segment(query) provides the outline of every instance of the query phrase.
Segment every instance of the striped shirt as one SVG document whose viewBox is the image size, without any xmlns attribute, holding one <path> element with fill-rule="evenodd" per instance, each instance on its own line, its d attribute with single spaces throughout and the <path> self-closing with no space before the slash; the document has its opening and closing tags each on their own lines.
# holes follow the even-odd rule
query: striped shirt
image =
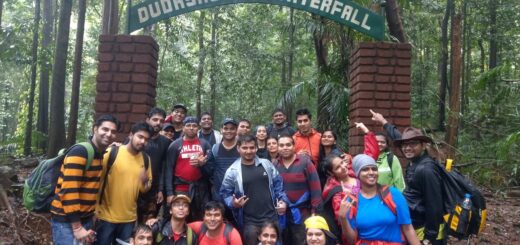
<svg viewBox="0 0 520 245">
<path fill-rule="evenodd" d="M 53 200 L 51 204 L 51 212 L 54 220 L 65 222 L 78 222 L 83 218 L 90 218 L 94 213 L 97 194 L 100 187 L 100 179 L 102 171 L 102 163 L 103 155 L 96 151 L 93 160 L 89 169 L 85 171 L 87 160 L 87 150 L 82 146 L 76 145 L 69 151 L 64 160 L 57 183 Z"/>
<path fill-rule="evenodd" d="M 310 200 L 305 204 L 299 207 L 302 213 L 302 217 L 306 217 L 315 212 L 318 205 L 322 202 L 321 195 L 321 187 L 318 175 L 316 169 L 309 158 L 305 155 L 296 154 L 296 157 L 293 163 L 287 168 L 283 165 L 283 159 L 279 158 L 275 166 L 283 179 L 284 190 L 291 202 L 294 203 L 306 192 L 310 192 Z"/>
</svg>

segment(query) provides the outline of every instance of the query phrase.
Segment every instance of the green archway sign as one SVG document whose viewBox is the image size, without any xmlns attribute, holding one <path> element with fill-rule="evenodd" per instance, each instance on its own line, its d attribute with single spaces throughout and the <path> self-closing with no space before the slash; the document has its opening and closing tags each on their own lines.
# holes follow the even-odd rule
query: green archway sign
<svg viewBox="0 0 520 245">
<path fill-rule="evenodd" d="M 146 1 L 130 7 L 129 14 L 128 31 L 131 32 L 150 25 L 162 20 L 166 19 L 189 12 L 224 5 L 242 3 L 263 3 L 268 4 L 281 5 L 305 11 L 319 15 L 339 23 L 339 24 L 346 25 L 360 32 L 368 35 L 378 40 L 384 39 L 384 21 L 383 17 L 349 0 L 146 0 Z"/>
</svg>

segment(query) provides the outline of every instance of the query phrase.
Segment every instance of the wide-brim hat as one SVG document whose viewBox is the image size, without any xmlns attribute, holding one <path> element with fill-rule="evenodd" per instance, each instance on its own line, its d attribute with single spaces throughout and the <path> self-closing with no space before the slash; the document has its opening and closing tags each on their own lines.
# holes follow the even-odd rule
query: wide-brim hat
<svg viewBox="0 0 520 245">
<path fill-rule="evenodd" d="M 403 131 L 401 139 L 395 140 L 393 142 L 395 146 L 401 146 L 404 142 L 413 140 L 417 140 L 423 142 L 429 143 L 433 143 L 433 140 L 429 137 L 424 135 L 421 130 L 413 127 L 408 127 Z"/>
</svg>

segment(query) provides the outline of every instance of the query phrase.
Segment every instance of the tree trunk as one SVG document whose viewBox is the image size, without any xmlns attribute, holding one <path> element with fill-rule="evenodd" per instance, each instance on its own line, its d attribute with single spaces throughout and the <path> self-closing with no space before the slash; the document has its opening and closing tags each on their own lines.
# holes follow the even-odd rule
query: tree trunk
<svg viewBox="0 0 520 245">
<path fill-rule="evenodd" d="M 38 53 L 38 48 L 39 26 L 41 17 L 40 12 L 40 0 L 35 0 L 35 13 L 33 27 L 32 51 L 31 52 L 32 57 L 31 68 L 30 87 L 30 91 L 28 101 L 28 109 L 27 122 L 25 130 L 24 145 L 24 155 L 27 156 L 31 154 L 32 133 L 33 125 L 34 102 L 36 82 Z"/>
<path fill-rule="evenodd" d="M 467 104 L 465 103 L 466 99 L 467 85 L 469 81 L 467 78 L 467 74 L 469 73 L 469 65 L 470 61 L 467 57 L 471 55 L 468 52 L 470 43 L 468 42 L 469 38 L 469 25 L 467 20 L 468 12 L 468 3 L 464 1 L 462 9 L 462 55 L 461 62 L 462 60 L 461 68 L 462 66 L 461 75 L 461 108 L 460 106 L 461 115 L 465 115 L 467 108 Z M 461 130 L 464 127 L 464 119 L 460 123 Z"/>
<path fill-rule="evenodd" d="M 390 35 L 394 36 L 401 43 L 405 43 L 407 42 L 401 20 L 399 7 L 397 1 L 393 0 L 386 0 L 386 6 L 385 10 L 389 29 Z"/>
<path fill-rule="evenodd" d="M 330 115 L 326 107 L 329 101 L 326 101 L 326 97 L 323 93 L 324 86 L 326 85 L 326 78 L 328 67 L 328 46 L 329 40 L 325 30 L 323 29 L 322 30 L 316 29 L 313 34 L 314 44 L 316 55 L 318 71 L 317 88 L 317 127 L 318 131 L 322 131 L 328 128 L 329 124 Z M 319 20 L 322 27 L 324 29 L 323 17 L 317 17 L 317 20 Z"/>
<path fill-rule="evenodd" d="M 498 0 L 489 0 L 490 21 L 489 40 L 489 68 L 490 70 L 496 67 L 497 65 L 497 54 L 498 50 L 497 39 L 498 38 L 497 33 L 497 5 L 498 7 L 500 1 Z"/>
<path fill-rule="evenodd" d="M 448 122 L 447 128 L 446 141 L 450 147 L 448 151 L 448 157 L 454 160 L 456 153 L 457 140 L 459 124 L 460 106 L 460 91 L 461 69 L 461 14 L 457 14 L 453 17 L 451 26 L 452 32 L 451 39 L 452 37 L 452 60 L 451 69 L 452 73 L 451 80 L 450 105 L 449 117 Z"/>
<path fill-rule="evenodd" d="M 65 114 L 64 105 L 66 72 L 67 68 L 66 65 L 68 48 L 70 20 L 72 4 L 72 0 L 62 0 L 60 7 L 59 20 L 56 42 L 56 48 L 53 69 L 51 92 L 50 121 L 48 147 L 47 152 L 47 156 L 51 157 L 56 155 L 60 148 L 64 147 L 65 139 L 65 131 L 64 118 Z"/>
<path fill-rule="evenodd" d="M 293 75 L 294 53 L 295 46 L 294 35 L 295 30 L 294 17 L 294 9 L 290 7 L 289 18 L 290 22 L 289 25 L 288 42 L 289 48 L 287 64 L 287 78 L 285 81 L 284 88 L 288 89 L 292 86 L 293 80 Z M 293 122 L 294 118 L 293 112 L 294 108 L 294 102 L 285 104 L 285 109 L 286 119 L 289 123 Z"/>
<path fill-rule="evenodd" d="M 1 0 L 0 1 L 0 30 L 2 29 L 1 27 L 2 21 L 3 7 L 3 2 L 5 1 Z"/>
<path fill-rule="evenodd" d="M 197 83 L 196 92 L 197 96 L 196 100 L 196 109 L 197 117 L 200 118 L 202 113 L 201 109 L 202 97 L 202 82 L 204 71 L 204 67 L 206 54 L 206 50 L 204 44 L 204 24 L 206 12 L 203 10 L 201 10 L 198 25 L 199 31 L 198 35 L 199 49 L 199 63 L 197 73 Z"/>
<path fill-rule="evenodd" d="M 485 69 L 485 50 L 483 44 L 483 40 L 479 38 L 478 43 L 477 42 L 480 52 L 480 74 L 484 73 Z"/>
<path fill-rule="evenodd" d="M 79 101 L 81 78 L 82 59 L 84 28 L 85 24 L 86 2 L 88 0 L 78 0 L 78 19 L 76 35 L 76 39 L 74 59 L 73 73 L 72 84 L 71 99 L 67 138 L 67 142 L 66 143 L 67 147 L 71 146 L 76 143 L 76 138 L 78 117 Z"/>
<path fill-rule="evenodd" d="M 211 68 L 209 76 L 210 82 L 210 114 L 214 117 L 216 113 L 217 108 L 216 107 L 217 87 L 216 74 L 218 72 L 217 63 L 216 58 L 217 60 L 217 47 L 218 49 L 217 40 L 218 36 L 217 32 L 218 24 L 218 13 L 219 15 L 218 9 L 214 9 L 211 26 L 211 44 L 210 42 L 211 50 L 210 54 L 211 56 Z"/>
<path fill-rule="evenodd" d="M 103 3 L 102 27 L 102 34 L 107 35 L 107 34 L 111 35 L 115 35 L 118 34 L 119 22 L 119 5 L 118 0 L 104 0 Z"/>
<path fill-rule="evenodd" d="M 437 128 L 441 131 L 445 131 L 445 120 L 446 98 L 446 94 L 448 83 L 448 61 L 449 57 L 448 50 L 448 42 L 449 44 L 448 35 L 448 24 L 450 16 L 450 11 L 453 7 L 453 0 L 448 0 L 447 2 L 445 14 L 441 26 L 441 58 L 439 70 L 440 75 L 439 92 L 438 117 L 438 124 Z"/>
<path fill-rule="evenodd" d="M 39 93 L 37 126 L 37 131 L 40 132 L 40 137 L 43 135 L 47 135 L 48 131 L 49 94 L 49 75 L 52 68 L 51 63 L 52 56 L 51 51 L 52 36 L 54 23 L 53 0 L 43 0 L 43 34 L 41 48 L 42 51 L 40 55 L 40 76 Z M 46 141 L 43 137 L 38 140 L 38 147 L 42 149 L 46 149 Z"/>
</svg>

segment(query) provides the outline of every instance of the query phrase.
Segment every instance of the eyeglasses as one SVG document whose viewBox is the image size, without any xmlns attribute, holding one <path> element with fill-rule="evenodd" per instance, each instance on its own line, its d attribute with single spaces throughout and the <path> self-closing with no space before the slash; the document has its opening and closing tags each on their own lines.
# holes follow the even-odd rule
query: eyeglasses
<svg viewBox="0 0 520 245">
<path fill-rule="evenodd" d="M 176 202 L 178 203 L 173 203 L 172 206 L 178 208 L 189 208 L 189 204 L 181 202 Z"/>
<path fill-rule="evenodd" d="M 421 141 L 406 141 L 408 142 L 404 142 L 401 144 L 401 148 L 404 148 L 409 147 L 413 148 L 419 145 L 420 143 L 421 145 Z"/>
<path fill-rule="evenodd" d="M 173 113 L 185 115 L 187 113 L 183 110 L 174 110 Z"/>
</svg>

